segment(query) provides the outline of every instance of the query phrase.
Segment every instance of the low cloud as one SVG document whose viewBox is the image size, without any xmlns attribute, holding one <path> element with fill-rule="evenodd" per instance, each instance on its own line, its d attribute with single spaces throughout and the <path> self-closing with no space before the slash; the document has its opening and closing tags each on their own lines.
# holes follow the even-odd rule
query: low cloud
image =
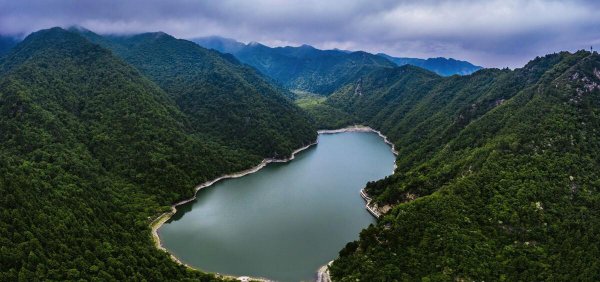
<svg viewBox="0 0 600 282">
<path fill-rule="evenodd" d="M 575 51 L 600 42 L 600 4 L 595 1 L 547 1 L 539 0 L 525 1 L 507 0 L 473 1 L 464 0 L 454 1 L 378 1 L 356 0 L 334 1 L 308 0 L 300 1 L 268 0 L 246 1 L 241 0 L 203 1 L 180 0 L 164 1 L 153 0 L 107 1 L 58 0 L 38 1 L 12 1 L 0 0 L 0 34 L 24 34 L 47 27 L 80 25 L 100 33 L 134 33 L 160 30 L 181 38 L 217 35 L 234 38 L 244 42 L 257 41 L 270 45 L 295 44 L 307 43 L 322 48 L 335 48 L 387 53 L 398 56 L 431 57 L 443 56 L 469 60 L 477 64 L 493 67 L 520 67 L 533 57 L 563 50 Z"/>
</svg>

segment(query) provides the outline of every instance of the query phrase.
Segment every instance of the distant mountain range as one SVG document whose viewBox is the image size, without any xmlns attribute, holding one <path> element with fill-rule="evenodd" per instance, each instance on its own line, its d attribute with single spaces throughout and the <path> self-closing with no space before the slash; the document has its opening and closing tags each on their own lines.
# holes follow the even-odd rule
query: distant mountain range
<svg viewBox="0 0 600 282">
<path fill-rule="evenodd" d="M 369 68 L 378 67 L 391 67 L 407 65 L 412 65 L 426 69 L 442 76 L 459 75 L 467 75 L 483 68 L 464 61 L 441 57 L 425 59 L 401 57 L 394 57 L 383 53 L 373 54 L 361 51 L 352 51 L 336 49 L 330 50 L 321 50 L 309 45 L 303 45 L 296 47 L 271 47 L 255 42 L 246 44 L 233 39 L 215 36 L 192 39 L 192 41 L 203 47 L 234 55 L 238 60 L 255 68 L 282 86 L 290 90 L 302 91 L 325 95 L 329 95 L 339 87 L 354 80 L 363 67 Z M 0 56 L 6 53 L 19 42 L 19 38 L 7 36 L 0 36 Z"/>
<path fill-rule="evenodd" d="M 482 69 L 482 67 L 471 64 L 470 62 L 458 60 L 451 58 L 445 58 L 441 57 L 424 59 L 401 57 L 395 57 L 382 53 L 376 54 L 383 57 L 393 62 L 399 66 L 408 65 L 414 65 L 434 72 L 443 76 L 449 76 L 457 74 L 460 75 L 468 75 L 478 70 Z"/>
<path fill-rule="evenodd" d="M 232 39 L 215 36 L 191 39 L 203 47 L 216 50 L 220 52 L 233 54 L 237 58 L 244 63 L 251 65 L 289 89 L 305 91 L 321 94 L 329 94 L 338 87 L 350 81 L 350 78 L 355 78 L 360 69 L 364 67 L 393 67 L 409 64 L 429 70 L 443 76 L 447 76 L 456 74 L 463 75 L 470 74 L 482 68 L 465 61 L 461 61 L 453 59 L 439 58 L 422 59 L 414 58 L 397 58 L 381 53 L 376 55 L 361 51 L 349 51 L 336 49 L 332 50 L 321 50 L 308 45 L 304 45 L 297 47 L 269 47 L 256 42 L 245 44 Z"/>
<path fill-rule="evenodd" d="M 233 54 L 237 59 L 246 64 L 251 65 L 283 86 L 291 90 L 296 90 L 328 95 L 339 87 L 352 81 L 363 67 L 395 67 L 396 65 L 383 57 L 360 51 L 354 52 L 349 52 L 337 50 L 320 50 L 308 45 L 304 45 L 297 47 L 269 47 L 256 42 L 246 44 L 230 39 L 213 36 L 214 37 L 198 38 L 192 40 L 201 46 L 221 52 Z"/>
</svg>

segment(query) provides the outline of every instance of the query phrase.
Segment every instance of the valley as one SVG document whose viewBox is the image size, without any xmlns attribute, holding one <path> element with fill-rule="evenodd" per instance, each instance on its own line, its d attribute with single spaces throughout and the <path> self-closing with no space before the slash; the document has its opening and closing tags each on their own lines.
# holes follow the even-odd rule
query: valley
<svg viewBox="0 0 600 282">
<path fill-rule="evenodd" d="M 412 60 L 359 51 L 321 50 L 308 45 L 277 47 L 218 39 L 189 41 L 161 32 L 102 34 L 80 27 L 55 27 L 34 32 L 21 39 L 2 36 L 0 54 L 0 268 L 0 281 L 73 280 L 110 281 L 222 281 L 245 275 L 286 281 L 313 280 L 318 269 L 333 259 L 327 268 L 333 281 L 477 281 L 599 281 L 600 174 L 600 57 L 596 51 L 558 52 L 533 58 L 520 68 L 483 68 L 455 59 Z M 362 194 L 374 215 L 368 214 Z"/>
</svg>

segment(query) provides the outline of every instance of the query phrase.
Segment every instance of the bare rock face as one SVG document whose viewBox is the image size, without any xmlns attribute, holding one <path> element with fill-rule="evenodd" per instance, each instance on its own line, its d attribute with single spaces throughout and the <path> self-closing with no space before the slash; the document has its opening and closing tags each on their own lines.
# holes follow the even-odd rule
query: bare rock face
<svg viewBox="0 0 600 282">
<path fill-rule="evenodd" d="M 575 72 L 571 77 L 572 82 L 573 80 L 577 80 L 579 77 L 579 73 L 577 72 Z"/>
<path fill-rule="evenodd" d="M 589 77 L 584 74 L 577 72 L 573 73 L 570 77 L 571 82 L 572 81 L 581 83 L 579 87 L 575 88 L 576 94 L 574 97 L 570 99 L 570 102 L 578 103 L 581 102 L 584 95 L 593 91 L 597 89 L 600 90 L 600 84 L 594 80 L 600 80 L 600 70 L 594 68 L 593 72 L 593 76 Z"/>
<path fill-rule="evenodd" d="M 355 95 L 358 94 L 360 96 L 362 96 L 362 78 L 360 79 L 359 80 L 355 89 Z"/>
</svg>

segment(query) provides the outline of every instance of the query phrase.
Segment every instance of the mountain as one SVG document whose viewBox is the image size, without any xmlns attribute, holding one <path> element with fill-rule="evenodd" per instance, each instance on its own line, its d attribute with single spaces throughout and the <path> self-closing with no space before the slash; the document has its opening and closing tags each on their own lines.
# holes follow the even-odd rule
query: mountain
<svg viewBox="0 0 600 282">
<path fill-rule="evenodd" d="M 134 280 L 215 281 L 220 279 L 173 263 L 168 254 L 154 247 L 148 225 L 173 202 L 191 196 L 194 184 L 255 165 L 265 156 L 282 156 L 293 147 L 314 140 L 312 121 L 292 103 L 278 87 L 268 84 L 268 80 L 230 55 L 216 53 L 160 32 L 110 38 L 85 31 L 54 28 L 33 33 L 0 58 L 0 275 L 0 281 L 75 280 Z M 382 131 L 396 146 L 398 167 L 392 176 L 367 184 L 365 190 L 374 200 L 372 207 L 384 213 L 375 224 L 362 231 L 358 240 L 347 244 L 329 269 L 335 281 L 376 281 L 411 280 L 599 281 L 600 172 L 600 54 L 582 51 L 574 53 L 564 52 L 534 59 L 521 69 L 484 69 L 467 76 L 443 77 L 417 66 L 385 67 L 367 64 L 357 69 L 328 97 L 317 96 L 302 101 L 320 125 L 341 126 L 360 122 Z M 306 46 L 287 50 L 292 58 L 312 55 L 314 47 Z"/>
<path fill-rule="evenodd" d="M 239 42 L 234 39 L 221 37 L 217 36 L 208 36 L 210 37 L 205 37 L 193 39 L 193 43 L 194 42 L 203 47 L 209 49 L 213 49 L 223 53 L 228 53 L 232 54 L 238 52 L 246 47 L 246 44 Z"/>
<path fill-rule="evenodd" d="M 233 54 L 239 61 L 254 67 L 284 87 L 291 90 L 328 95 L 339 87 L 352 81 L 362 67 L 395 67 L 393 63 L 382 57 L 361 51 L 355 52 L 350 52 L 338 50 L 320 50 L 308 45 L 304 45 L 297 47 L 269 47 L 256 42 L 245 44 L 232 42 L 231 39 L 224 39 L 216 37 L 193 39 L 196 43 L 207 48 L 213 48 L 220 52 Z"/>
<path fill-rule="evenodd" d="M 232 39 L 214 36 L 191 40 L 201 46 L 224 53 L 232 54 L 242 62 L 251 65 L 288 89 L 327 95 L 331 93 L 341 86 L 352 81 L 361 68 L 387 67 L 413 65 L 429 70 L 443 76 L 448 76 L 456 74 L 467 75 L 483 68 L 465 61 L 461 61 L 453 59 L 439 58 L 419 59 L 415 58 L 397 58 L 381 53 L 374 55 L 362 51 L 354 52 L 336 49 L 332 50 L 320 50 L 308 45 L 304 45 L 297 47 L 269 47 L 256 42 L 245 44 Z"/>
<path fill-rule="evenodd" d="M 130 36 L 113 36 L 103 37 L 88 31 L 80 32 L 87 38 L 110 49 L 157 84 L 175 101 L 178 106 L 191 120 L 193 127 L 198 131 L 218 137 L 225 143 L 235 147 L 243 148 L 264 157 L 280 157 L 287 156 L 294 150 L 312 142 L 316 137 L 315 129 L 310 125 L 309 116 L 285 97 L 284 91 L 274 86 L 252 68 L 242 64 L 230 55 L 203 48 L 192 42 L 175 38 L 164 33 L 147 33 Z"/>
<path fill-rule="evenodd" d="M 263 157 L 255 151 L 233 146 L 211 131 L 203 132 L 195 122 L 194 111 L 183 111 L 174 98 L 177 92 L 164 90 L 110 50 L 92 42 L 76 32 L 53 28 L 32 33 L 0 60 L 0 155 L 0 200 L 2 208 L 0 212 L 0 281 L 73 280 L 179 280 L 212 281 L 219 280 L 213 275 L 190 270 L 173 262 L 167 253 L 154 247 L 148 225 L 154 217 L 170 209 L 170 203 L 192 196 L 194 185 L 224 174 L 242 170 L 258 164 Z M 297 133 L 278 134 L 270 131 L 256 133 L 257 143 L 268 133 L 278 139 L 272 142 L 277 149 L 301 143 L 315 136 L 313 132 L 295 140 L 287 139 Z M 271 97 L 273 93 L 260 93 L 271 100 L 282 101 L 281 109 L 251 108 L 274 112 L 282 117 L 276 124 L 298 117 L 282 111 L 295 108 L 287 99 Z M 234 107 L 245 108 L 238 101 L 244 95 L 256 95 L 250 86 L 243 86 L 236 95 L 233 103 L 212 105 L 228 113 Z M 231 78 L 237 83 L 262 85 L 263 81 L 251 81 L 252 75 L 236 71 L 248 68 L 227 69 L 234 78 L 221 77 L 225 83 Z M 228 85 L 207 84 L 213 86 L 211 93 L 221 97 Z M 301 118 L 287 125 L 289 131 L 311 127 L 301 124 Z M 278 126 L 261 125 L 249 130 L 276 130 Z M 245 111 L 251 118 L 262 117 L 263 113 Z M 229 68 L 228 64 L 222 62 L 214 67 Z M 159 42 L 167 35 L 154 34 Z M 187 71 L 194 74 L 200 73 L 190 67 Z M 268 101 L 260 106 L 276 106 Z M 165 45 L 173 40 L 165 37 Z M 176 63 L 172 71 L 180 70 Z"/>
<path fill-rule="evenodd" d="M 600 56 L 596 53 L 581 51 L 573 54 L 564 52 L 535 59 L 519 70 L 485 69 L 468 76 L 441 77 L 412 66 L 374 70 L 329 96 L 323 104 L 353 117 L 357 121 L 380 130 L 392 140 L 398 150 L 397 168 L 392 176 L 367 184 L 366 191 L 375 200 L 373 207 L 384 213 L 377 224 L 361 232 L 359 241 L 348 243 L 331 267 L 333 278 L 340 281 L 431 280 L 496 280 L 519 281 L 572 280 L 596 281 L 600 278 L 599 250 L 600 202 L 598 183 L 600 166 L 598 129 L 600 125 Z"/>
<path fill-rule="evenodd" d="M 10 36 L 6 36 L 0 35 L 0 57 L 1 57 L 7 53 L 8 53 L 10 49 L 16 45 L 20 40 L 18 38 Z"/>
<path fill-rule="evenodd" d="M 381 53 L 376 54 L 394 62 L 397 66 L 410 65 L 414 65 L 431 71 L 443 76 L 449 76 L 457 74 L 460 75 L 468 75 L 483 68 L 482 67 L 474 65 L 466 61 L 456 60 L 452 58 L 443 58 L 443 57 L 423 59 L 400 57 L 394 57 Z"/>
</svg>

